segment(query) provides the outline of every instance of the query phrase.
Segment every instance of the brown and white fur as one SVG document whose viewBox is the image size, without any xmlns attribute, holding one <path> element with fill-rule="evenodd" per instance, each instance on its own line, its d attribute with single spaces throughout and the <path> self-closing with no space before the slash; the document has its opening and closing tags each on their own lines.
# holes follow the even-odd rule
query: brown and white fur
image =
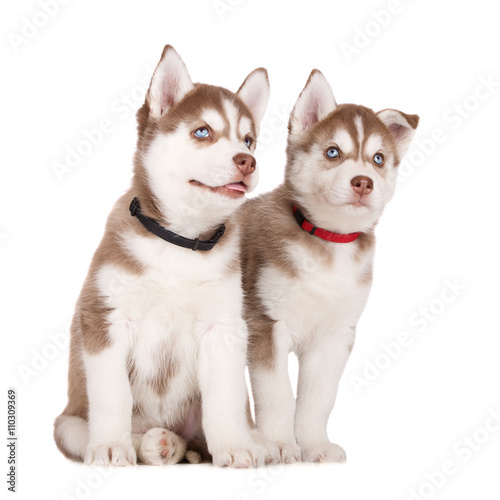
<svg viewBox="0 0 500 500">
<path fill-rule="evenodd" d="M 228 219 L 244 201 L 244 190 L 251 191 L 257 182 L 256 165 L 253 156 L 259 127 L 269 96 L 267 73 L 263 68 L 252 71 L 236 94 L 225 89 L 204 84 L 193 84 L 183 62 L 172 47 L 166 46 L 153 77 L 144 104 L 138 112 L 138 142 L 132 183 L 127 193 L 118 200 L 109 216 L 103 238 L 94 256 L 76 307 L 71 330 L 68 406 L 56 420 L 54 434 L 57 445 L 65 456 L 97 465 L 130 465 L 138 460 L 147 464 L 172 464 L 183 459 L 192 442 L 206 439 L 206 445 L 216 465 L 242 467 L 263 464 L 269 451 L 254 441 L 247 418 L 244 370 L 246 361 L 247 331 L 242 316 L 242 294 L 238 253 L 238 227 Z M 148 232 L 129 211 L 129 203 L 138 196 L 144 214 L 154 218 L 171 231 L 188 238 L 209 239 L 223 222 L 227 231 L 214 248 L 208 252 L 194 251 L 173 245 Z M 209 132 L 207 137 L 196 137 L 195 132 L 201 128 Z"/>
<path fill-rule="evenodd" d="M 241 251 L 246 319 L 249 329 L 249 366 L 255 406 L 257 428 L 280 448 L 282 461 L 344 461 L 345 453 L 341 447 L 330 442 L 327 433 L 327 422 L 335 402 L 338 384 L 354 342 L 356 326 L 365 305 L 371 284 L 375 237 L 374 229 L 385 206 L 394 194 L 398 166 L 410 143 L 418 123 L 418 116 L 387 109 L 377 113 L 365 107 L 349 104 L 337 106 L 329 84 L 319 71 L 314 69 L 290 117 L 285 182 L 274 191 L 246 202 L 239 215 L 242 230 Z M 302 230 L 292 215 L 292 205 L 297 205 L 312 224 L 336 233 L 363 232 L 358 239 L 350 243 L 334 243 L 325 241 Z M 299 359 L 299 376 L 296 401 L 293 395 L 287 368 L 288 354 L 293 351 Z M 326 153 L 332 146 L 339 150 L 338 158 L 329 158 Z M 382 167 L 373 161 L 376 154 L 384 155 Z"/>
</svg>

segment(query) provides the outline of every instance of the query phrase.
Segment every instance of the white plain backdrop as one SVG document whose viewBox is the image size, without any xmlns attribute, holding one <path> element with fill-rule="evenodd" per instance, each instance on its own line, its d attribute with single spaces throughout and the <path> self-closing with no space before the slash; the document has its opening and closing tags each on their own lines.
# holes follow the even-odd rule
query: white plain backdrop
<svg viewBox="0 0 500 500">
<path fill-rule="evenodd" d="M 498 16 L 491 1 L 370 0 L 362 2 L 315 0 L 293 2 L 256 0 L 154 1 L 24 0 L 1 6 L 1 130 L 2 142 L 0 240 L 3 411 L 8 386 L 18 390 L 18 498 L 66 499 L 131 497 L 202 498 L 223 500 L 323 498 L 393 500 L 499 498 L 500 435 L 499 246 L 498 229 L 500 73 Z M 339 397 L 329 424 L 330 438 L 347 449 L 346 465 L 309 464 L 240 471 L 201 466 L 143 467 L 100 470 L 69 462 L 57 451 L 52 439 L 52 423 L 66 403 L 67 326 L 93 252 L 101 238 L 107 213 L 129 184 L 136 138 L 135 112 L 142 102 L 149 77 L 166 43 L 172 44 L 185 61 L 192 79 L 236 90 L 249 72 L 260 65 L 270 70 L 271 96 L 257 156 L 262 171 L 258 193 L 277 187 L 282 178 L 288 114 L 313 67 L 322 70 L 331 83 L 338 103 L 353 102 L 378 110 L 389 107 L 422 116 L 417 136 L 404 164 L 398 189 L 379 226 L 373 290 L 359 325 L 356 345 L 341 383 Z M 66 162 L 70 147 L 86 153 L 66 171 L 53 167 Z M 4 447 L 1 470 L 7 473 L 7 451 Z M 89 134 L 97 144 L 85 144 Z"/>
</svg>

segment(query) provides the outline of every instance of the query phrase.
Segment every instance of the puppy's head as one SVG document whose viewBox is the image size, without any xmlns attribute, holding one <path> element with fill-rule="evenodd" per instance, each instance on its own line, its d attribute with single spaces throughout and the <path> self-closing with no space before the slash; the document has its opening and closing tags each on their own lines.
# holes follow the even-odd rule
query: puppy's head
<svg viewBox="0 0 500 500">
<path fill-rule="evenodd" d="M 379 218 L 385 206 L 394 194 L 397 176 L 397 168 L 409 146 L 418 124 L 419 117 L 388 109 L 377 113 L 366 107 L 351 104 L 337 105 L 330 86 L 321 72 L 314 70 L 297 101 L 289 122 L 288 157 L 286 180 L 297 198 L 318 226 L 345 232 L 368 230 Z"/>
<path fill-rule="evenodd" d="M 259 68 L 249 74 L 236 94 L 223 88 L 204 84 L 193 84 L 182 60 L 172 46 L 166 46 L 154 74 L 143 106 L 138 113 L 138 127 L 139 135 L 136 168 L 143 169 L 142 176 L 170 218 L 195 217 L 201 222 L 213 219 L 215 224 L 227 216 L 244 201 L 245 193 L 254 189 L 258 179 L 257 165 L 254 155 L 260 122 L 264 114 L 269 97 L 269 87 L 266 69 Z"/>
</svg>

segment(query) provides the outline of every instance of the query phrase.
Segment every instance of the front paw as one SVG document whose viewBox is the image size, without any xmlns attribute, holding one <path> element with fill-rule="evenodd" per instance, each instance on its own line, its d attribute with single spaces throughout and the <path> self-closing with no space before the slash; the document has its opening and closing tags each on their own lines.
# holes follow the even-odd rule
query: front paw
<svg viewBox="0 0 500 500">
<path fill-rule="evenodd" d="M 266 450 L 262 447 L 251 441 L 238 444 L 240 445 L 232 443 L 227 446 L 220 446 L 211 451 L 214 465 L 221 467 L 248 468 L 261 466 L 265 464 L 266 456 Z"/>
<path fill-rule="evenodd" d="M 280 449 L 274 442 L 269 439 L 263 434 L 257 430 L 252 430 L 251 435 L 256 444 L 260 446 L 264 449 L 266 453 L 265 460 L 265 465 L 272 464 L 278 464 L 281 460 Z"/>
<path fill-rule="evenodd" d="M 346 454 L 343 448 L 336 444 L 328 442 L 306 446 L 302 446 L 302 461 L 307 462 L 346 462 Z"/>
<path fill-rule="evenodd" d="M 84 461 L 86 465 L 103 466 L 119 466 L 136 465 L 136 454 L 131 442 L 120 443 L 99 444 L 97 445 L 89 444 L 87 448 Z"/>
<path fill-rule="evenodd" d="M 186 442 L 179 436 L 172 432 L 162 428 L 153 428 L 146 432 L 142 438 L 139 451 L 139 458 L 143 463 L 151 465 L 160 465 L 175 464 L 183 459 L 186 453 Z"/>
<path fill-rule="evenodd" d="M 301 461 L 301 450 L 299 446 L 294 442 L 280 443 L 276 443 L 280 453 L 280 462 L 288 464 L 299 462 Z"/>
</svg>

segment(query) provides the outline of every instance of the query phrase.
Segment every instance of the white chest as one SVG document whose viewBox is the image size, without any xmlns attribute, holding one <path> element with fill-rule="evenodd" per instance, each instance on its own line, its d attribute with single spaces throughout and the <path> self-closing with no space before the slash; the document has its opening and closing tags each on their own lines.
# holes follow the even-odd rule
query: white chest
<svg viewBox="0 0 500 500">
<path fill-rule="evenodd" d="M 100 292 L 111 311 L 109 317 L 111 337 L 126 336 L 129 350 L 130 375 L 134 404 L 147 410 L 152 422 L 175 422 L 179 417 L 179 408 L 198 394 L 198 369 L 197 365 L 199 340 L 217 322 L 236 324 L 241 317 L 241 289 L 240 278 L 237 273 L 228 274 L 228 264 L 237 256 L 237 244 L 226 245 L 223 252 L 203 255 L 156 240 L 141 241 L 132 237 L 127 240 L 130 251 L 145 265 L 145 271 L 139 274 L 133 274 L 118 266 L 108 265 L 102 267 L 97 276 Z"/>
<path fill-rule="evenodd" d="M 285 322 L 294 345 L 306 341 L 316 334 L 341 328 L 355 326 L 366 303 L 370 286 L 362 279 L 371 265 L 372 255 L 367 255 L 361 259 L 355 258 L 351 247 L 336 247 L 331 259 L 317 259 L 305 248 L 300 245 L 289 249 L 289 256 L 297 272 L 296 277 L 272 266 L 263 268 L 259 277 L 259 294 L 269 316 L 276 320 Z"/>
</svg>

